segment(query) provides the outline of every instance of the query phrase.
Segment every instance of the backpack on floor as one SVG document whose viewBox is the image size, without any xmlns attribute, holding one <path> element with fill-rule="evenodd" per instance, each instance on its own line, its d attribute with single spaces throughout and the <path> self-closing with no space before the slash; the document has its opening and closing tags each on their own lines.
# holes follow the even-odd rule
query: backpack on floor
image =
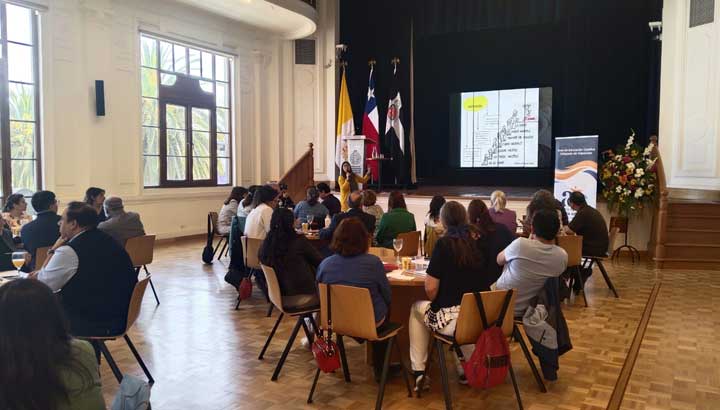
<svg viewBox="0 0 720 410">
<path fill-rule="evenodd" d="M 487 389 L 503 383 L 510 367 L 510 354 L 508 342 L 502 330 L 503 321 L 509 306 L 513 291 L 508 289 L 499 317 L 495 322 L 488 324 L 481 296 L 477 291 L 474 294 L 481 317 L 484 330 L 476 342 L 474 351 L 469 359 L 462 363 L 466 378 L 470 386 L 483 389 Z"/>
<path fill-rule="evenodd" d="M 214 256 L 213 245 L 213 233 L 211 223 L 211 217 L 208 213 L 207 220 L 207 242 L 202 252 L 202 261 L 207 264 L 212 264 Z"/>
</svg>

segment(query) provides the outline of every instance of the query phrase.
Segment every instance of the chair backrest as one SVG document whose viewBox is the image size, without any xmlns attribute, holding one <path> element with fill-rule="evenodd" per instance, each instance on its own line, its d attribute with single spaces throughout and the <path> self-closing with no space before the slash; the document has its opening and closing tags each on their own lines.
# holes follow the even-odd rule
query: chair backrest
<svg viewBox="0 0 720 410">
<path fill-rule="evenodd" d="M 364 288 L 342 285 L 330 285 L 332 316 L 331 314 L 333 332 L 347 336 L 360 338 L 368 340 L 377 340 L 377 334 L 372 303 L 369 290 Z M 320 327 L 327 330 L 327 285 L 319 282 L 320 310 Z"/>
<path fill-rule="evenodd" d="M 403 239 L 403 246 L 399 254 L 401 256 L 417 256 L 419 251 L 421 232 L 419 231 L 410 232 L 402 233 L 397 236 L 398 239 Z"/>
<path fill-rule="evenodd" d="M 213 211 L 212 211 L 208 213 L 211 223 L 211 228 L 213 235 L 219 235 L 217 228 L 218 224 L 218 213 Z"/>
<path fill-rule="evenodd" d="M 582 249 L 583 237 L 579 235 L 565 235 L 556 237 L 557 245 L 564 249 L 568 255 L 568 259 L 567 266 L 570 267 L 577 266 L 581 264 L 582 256 Z"/>
<path fill-rule="evenodd" d="M 36 249 L 35 258 L 35 270 L 40 269 L 43 265 L 48 255 L 48 251 L 52 248 L 50 247 L 42 247 Z"/>
<path fill-rule="evenodd" d="M 241 245 L 243 253 L 244 265 L 249 268 L 256 269 L 261 269 L 260 262 L 258 256 L 259 251 L 263 241 L 262 239 L 250 238 L 246 236 L 241 236 Z"/>
<path fill-rule="evenodd" d="M 424 255 L 427 257 L 431 257 L 436 243 L 439 238 L 436 230 L 432 227 L 426 225 L 425 228 L 424 251 Z"/>
<path fill-rule="evenodd" d="M 621 228 L 617 226 L 613 226 L 609 231 L 608 252 L 608 254 L 611 254 L 614 250 L 615 239 L 620 232 Z"/>
<path fill-rule="evenodd" d="M 155 239 L 156 239 L 156 235 L 144 235 L 142 236 L 134 237 L 128 239 L 125 245 L 125 249 L 129 255 L 134 267 L 136 267 L 151 264 L 153 260 Z"/>
<path fill-rule="evenodd" d="M 394 251 L 390 249 L 381 247 L 370 247 L 368 253 L 380 257 L 378 258 L 390 257 L 394 256 Z"/>
<path fill-rule="evenodd" d="M 261 264 L 261 268 L 264 274 L 266 279 L 268 292 L 268 296 L 270 300 L 279 310 L 284 312 L 282 301 L 282 296 L 280 287 L 276 272 L 275 272 L 274 268 Z"/>
<path fill-rule="evenodd" d="M 140 313 L 142 302 L 146 289 L 152 275 L 147 275 L 142 279 L 138 281 L 134 288 L 131 298 L 128 311 L 127 319 L 126 332 L 130 329 L 137 319 Z"/>
<path fill-rule="evenodd" d="M 474 344 L 484 330 L 479 310 L 473 293 L 465 293 L 462 298 L 460 311 L 457 321 L 455 335 L 456 342 L 460 345 L 469 344 Z M 496 291 L 480 292 L 488 322 L 491 323 L 497 320 L 504 302 L 507 292 L 505 289 Z M 514 314 L 514 305 L 517 292 L 514 291 L 503 322 L 502 327 L 503 332 L 507 337 L 512 333 Z"/>
</svg>

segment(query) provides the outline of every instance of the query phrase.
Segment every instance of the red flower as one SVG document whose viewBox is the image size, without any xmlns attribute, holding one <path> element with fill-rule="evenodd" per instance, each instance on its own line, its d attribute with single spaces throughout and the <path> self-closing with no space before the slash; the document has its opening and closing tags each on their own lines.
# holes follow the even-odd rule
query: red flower
<svg viewBox="0 0 720 410">
<path fill-rule="evenodd" d="M 624 156 L 623 158 L 623 162 L 626 163 L 631 162 L 632 158 L 628 156 Z"/>
<path fill-rule="evenodd" d="M 625 175 L 621 175 L 619 178 L 620 183 L 623 185 L 627 183 L 627 176 Z"/>
</svg>

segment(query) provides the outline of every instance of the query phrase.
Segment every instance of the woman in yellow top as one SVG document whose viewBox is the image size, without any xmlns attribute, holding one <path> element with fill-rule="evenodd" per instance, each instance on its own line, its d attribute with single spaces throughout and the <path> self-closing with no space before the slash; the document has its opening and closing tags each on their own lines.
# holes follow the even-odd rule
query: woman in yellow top
<svg viewBox="0 0 720 410">
<path fill-rule="evenodd" d="M 346 212 L 349 208 L 347 201 L 351 192 L 358 190 L 358 184 L 366 184 L 370 177 L 370 170 L 368 170 L 365 176 L 359 176 L 354 173 L 349 162 L 346 161 L 342 163 L 341 174 L 338 179 L 338 183 L 340 188 L 340 193 L 341 211 Z"/>
</svg>

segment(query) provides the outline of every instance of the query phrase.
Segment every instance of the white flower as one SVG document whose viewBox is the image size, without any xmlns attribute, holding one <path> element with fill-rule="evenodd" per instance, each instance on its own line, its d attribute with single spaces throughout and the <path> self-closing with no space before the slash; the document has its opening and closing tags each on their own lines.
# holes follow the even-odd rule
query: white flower
<svg viewBox="0 0 720 410">
<path fill-rule="evenodd" d="M 619 193 L 623 192 L 622 191 L 622 187 L 621 186 L 617 186 L 616 188 L 616 192 Z"/>
<path fill-rule="evenodd" d="M 624 191 L 624 195 L 627 196 L 628 196 L 632 193 L 631 192 L 630 190 L 626 188 Z"/>
<path fill-rule="evenodd" d="M 622 156 L 620 155 L 616 155 L 615 158 L 616 161 L 618 161 L 622 160 Z"/>
<path fill-rule="evenodd" d="M 643 176 L 644 174 L 644 170 L 642 168 L 638 168 L 635 170 L 635 174 L 636 178 L 639 178 Z"/>
<path fill-rule="evenodd" d="M 634 163 L 632 162 L 628 162 L 626 165 L 627 168 L 631 170 L 634 170 L 636 167 Z"/>
<path fill-rule="evenodd" d="M 634 196 L 636 197 L 634 198 L 639 198 L 643 196 L 644 192 L 643 188 L 638 188 L 635 192 Z"/>
</svg>

